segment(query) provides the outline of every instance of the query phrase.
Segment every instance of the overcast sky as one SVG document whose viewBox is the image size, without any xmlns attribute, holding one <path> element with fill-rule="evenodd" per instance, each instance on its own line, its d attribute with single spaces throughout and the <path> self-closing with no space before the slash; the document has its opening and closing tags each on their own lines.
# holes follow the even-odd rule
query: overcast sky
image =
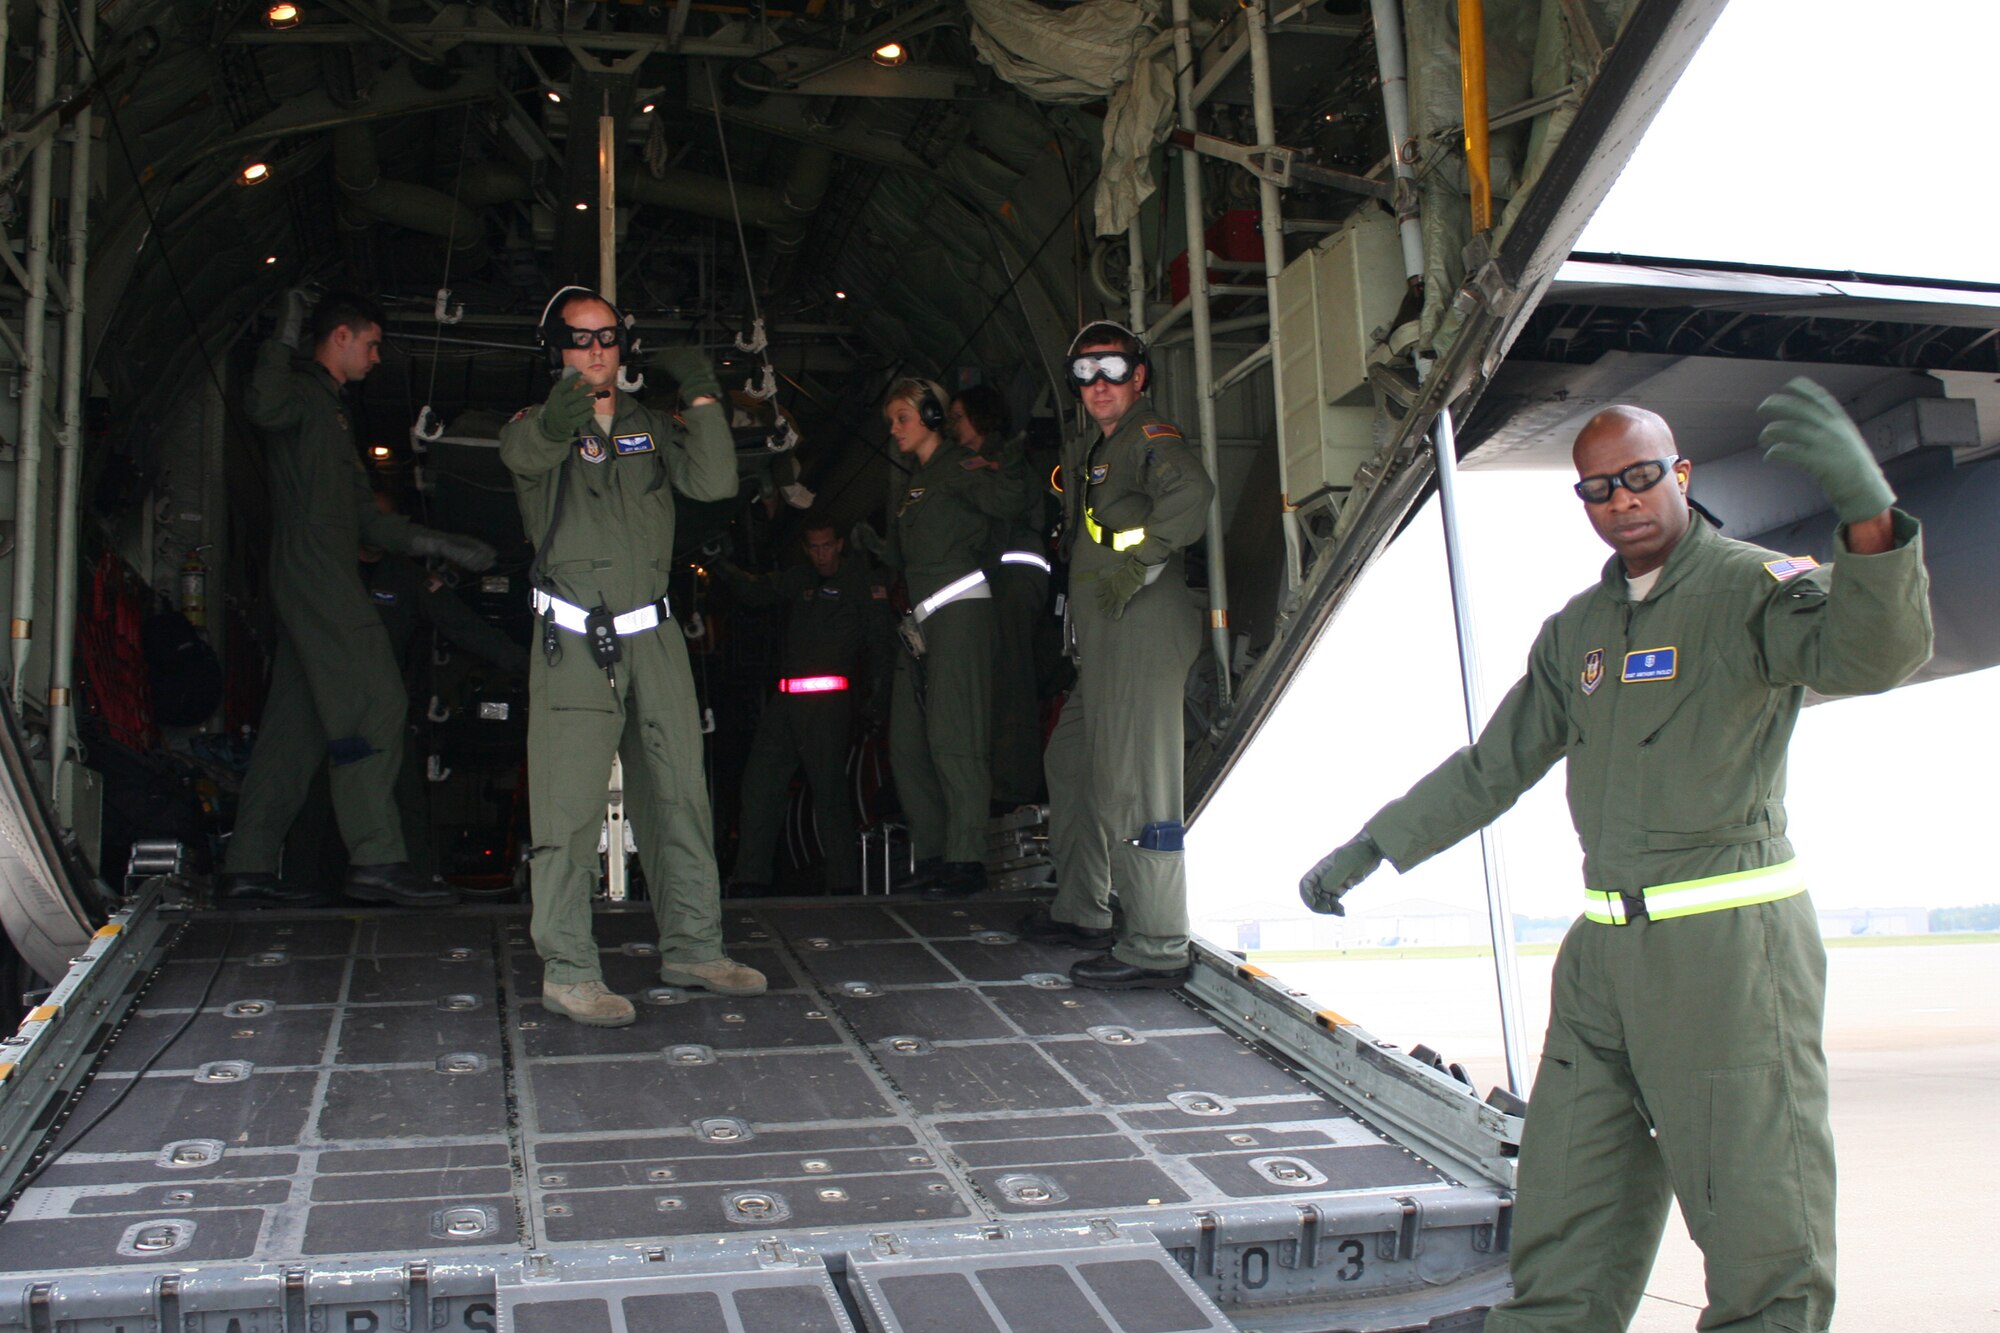
<svg viewBox="0 0 2000 1333">
<path fill-rule="evenodd" d="M 2000 282 L 2000 173 L 1990 168 L 1992 60 L 2000 47 L 2000 5 L 1990 0 L 1926 0 L 1889 8 L 1869 0 L 1732 0 L 1579 245 L 1583 249 Z M 1298 914 L 1297 876 L 1465 739 L 1439 521 L 1433 505 L 1365 578 L 1247 755 L 1189 836 L 1195 928 L 1233 944 L 1219 923 L 1248 916 Z M 1948 906 L 2000 901 L 2000 885 L 1978 832 L 1990 821 L 1983 780 L 2000 745 L 2000 670 L 1807 710 L 1793 744 L 1788 807 L 1820 906 Z M 1540 621 L 1593 579 L 1605 556 L 1562 475 L 1467 473 L 1461 507 L 1489 710 L 1517 675 Z M 1579 851 L 1563 800 L 1561 765 L 1499 825 L 1514 910 L 1532 916 L 1573 916 L 1579 907 Z M 1403 878 L 1385 868 L 1349 901 L 1371 907 L 1419 896 L 1483 910 L 1484 888 L 1476 838 Z"/>
</svg>

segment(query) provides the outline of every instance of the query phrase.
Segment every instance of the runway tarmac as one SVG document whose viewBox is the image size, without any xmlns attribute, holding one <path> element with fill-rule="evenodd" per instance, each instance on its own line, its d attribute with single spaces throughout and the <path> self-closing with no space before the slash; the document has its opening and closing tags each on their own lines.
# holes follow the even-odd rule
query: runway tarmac
<svg viewBox="0 0 2000 1333">
<path fill-rule="evenodd" d="M 2000 943 L 1940 943 L 1831 948 L 1827 1032 L 1839 1174 L 1839 1296 L 1834 1326 L 1837 1333 L 1991 1333 L 2000 1327 L 2000 1279 L 1995 1276 L 1991 1236 L 2000 1217 L 2000 1156 L 1993 1147 L 2000 1109 Z M 1482 1090 L 1505 1079 L 1491 959 L 1351 959 L 1277 966 L 1282 976 L 1383 1038 L 1407 1047 L 1421 1041 L 1468 1067 Z M 1700 1255 L 1677 1216 L 1669 1226 L 1633 1333 L 1685 1333 L 1693 1328 L 1704 1299 Z M 1521 958 L 1521 1002 L 1528 1067 L 1532 1070 L 1546 1023 L 1553 955 Z"/>
</svg>

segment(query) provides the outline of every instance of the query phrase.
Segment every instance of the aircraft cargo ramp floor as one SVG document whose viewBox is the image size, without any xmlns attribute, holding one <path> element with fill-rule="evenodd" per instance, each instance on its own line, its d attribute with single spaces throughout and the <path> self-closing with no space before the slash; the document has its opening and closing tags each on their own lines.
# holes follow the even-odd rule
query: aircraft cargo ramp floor
<svg viewBox="0 0 2000 1333">
<path fill-rule="evenodd" d="M 104 1022 L 93 1078 L 58 1121 L 47 1163 L 0 1226 L 0 1329 L 11 1279 L 130 1273 L 316 1275 L 421 1266 L 438 1298 L 456 1275 L 482 1271 L 502 1329 L 1157 1329 L 1231 1329 L 1218 1306 L 1269 1295 L 1370 1298 L 1494 1277 L 1504 1266 L 1506 1194 L 1446 1154 L 1423 1155 L 1321 1092 L 1268 1044 L 1245 1040 L 1180 991 L 1090 992 L 1066 981 L 1074 951 L 1036 946 L 1009 934 L 1024 899 L 934 905 L 886 898 L 725 903 L 729 953 L 769 975 L 770 993 L 740 1000 L 660 985 L 649 912 L 603 909 L 596 920 L 607 983 L 639 1006 L 630 1028 L 589 1029 L 543 1010 L 526 911 L 211 914 L 163 911 L 154 960 L 131 974 L 129 1010 Z M 615 1297 L 650 1272 L 652 1306 Z M 1251 1230 L 1277 1228 L 1254 1256 Z"/>
</svg>

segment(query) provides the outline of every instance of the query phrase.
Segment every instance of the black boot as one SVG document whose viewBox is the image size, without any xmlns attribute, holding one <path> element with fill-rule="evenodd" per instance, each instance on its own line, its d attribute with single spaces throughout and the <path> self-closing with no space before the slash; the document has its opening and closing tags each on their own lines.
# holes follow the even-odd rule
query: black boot
<svg viewBox="0 0 2000 1333">
<path fill-rule="evenodd" d="M 892 882 L 893 891 L 899 893 L 916 892 L 936 881 L 944 863 L 938 858 L 925 858 L 917 861 L 913 869 Z"/>
<path fill-rule="evenodd" d="M 1116 941 L 1115 931 L 1109 928 L 1091 928 L 1055 920 L 1045 906 L 1024 915 L 1015 925 L 1015 933 L 1022 939 L 1032 943 L 1061 946 L 1096 952 L 1108 951 Z"/>
<path fill-rule="evenodd" d="M 291 908 L 330 906 L 330 899 L 318 891 L 284 885 L 276 876 L 267 872 L 242 872 L 221 874 L 217 883 L 216 898 L 219 907 L 230 910 L 242 910 L 274 907 Z"/>
<path fill-rule="evenodd" d="M 351 865 L 344 888 L 347 897 L 367 902 L 389 903 L 400 906 L 424 908 L 448 907 L 460 901 L 457 892 L 422 875 L 405 862 L 371 865 Z"/>
<path fill-rule="evenodd" d="M 987 883 L 984 865 L 979 862 L 943 862 L 937 877 L 920 890 L 920 895 L 926 901 L 948 901 L 970 897 L 985 890 Z"/>
<path fill-rule="evenodd" d="M 1191 974 L 1191 966 L 1168 970 L 1143 969 L 1124 962 L 1107 953 L 1082 960 L 1072 966 L 1069 973 L 1070 980 L 1076 985 L 1094 989 L 1112 989 L 1116 990 L 1144 988 L 1171 989 L 1185 985 Z"/>
</svg>

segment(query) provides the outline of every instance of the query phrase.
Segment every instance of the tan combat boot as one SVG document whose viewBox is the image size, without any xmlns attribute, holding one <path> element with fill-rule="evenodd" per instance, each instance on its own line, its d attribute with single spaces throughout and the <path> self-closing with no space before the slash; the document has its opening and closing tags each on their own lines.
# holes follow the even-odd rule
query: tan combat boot
<svg viewBox="0 0 2000 1333">
<path fill-rule="evenodd" d="M 766 979 L 761 972 L 725 957 L 705 962 L 662 964 L 659 976 L 664 984 L 693 988 L 702 988 L 716 994 L 730 996 L 751 996 L 763 994 L 767 989 Z"/>
<path fill-rule="evenodd" d="M 609 991 L 599 979 L 567 984 L 544 981 L 542 993 L 542 1007 L 551 1012 L 564 1015 L 581 1024 L 598 1027 L 620 1027 L 632 1024 L 636 1018 L 635 1007 L 622 997 Z"/>
</svg>

